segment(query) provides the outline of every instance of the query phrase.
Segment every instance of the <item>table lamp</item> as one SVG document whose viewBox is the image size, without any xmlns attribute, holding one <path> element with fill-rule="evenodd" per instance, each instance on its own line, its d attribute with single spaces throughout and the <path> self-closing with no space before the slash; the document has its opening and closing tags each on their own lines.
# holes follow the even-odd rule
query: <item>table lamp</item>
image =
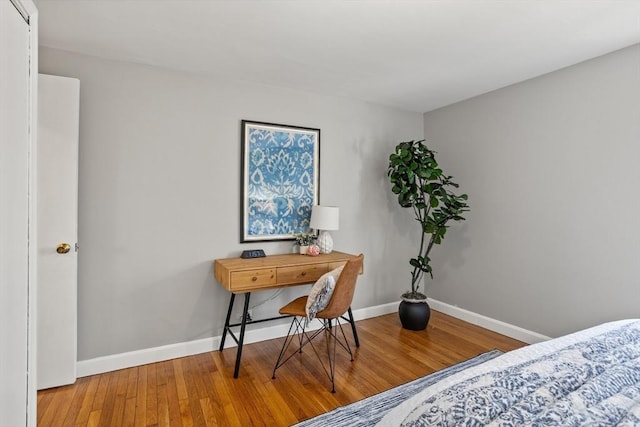
<svg viewBox="0 0 640 427">
<path fill-rule="evenodd" d="M 320 248 L 320 252 L 324 254 L 331 253 L 333 249 L 333 239 L 327 230 L 339 230 L 339 207 L 314 205 L 312 209 L 310 224 L 310 228 L 320 231 L 319 232 L 317 243 Z"/>
</svg>

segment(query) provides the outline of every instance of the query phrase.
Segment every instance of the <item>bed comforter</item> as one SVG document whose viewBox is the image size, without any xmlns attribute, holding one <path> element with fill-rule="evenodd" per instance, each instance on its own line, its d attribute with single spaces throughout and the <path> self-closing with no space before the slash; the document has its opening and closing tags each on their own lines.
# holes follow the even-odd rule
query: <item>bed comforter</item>
<svg viewBox="0 0 640 427">
<path fill-rule="evenodd" d="M 640 426 L 640 320 L 635 319 L 608 323 L 566 336 L 516 350 L 454 375 L 425 389 L 389 412 L 377 426 L 521 426 L 525 425 L 546 426 Z"/>
</svg>

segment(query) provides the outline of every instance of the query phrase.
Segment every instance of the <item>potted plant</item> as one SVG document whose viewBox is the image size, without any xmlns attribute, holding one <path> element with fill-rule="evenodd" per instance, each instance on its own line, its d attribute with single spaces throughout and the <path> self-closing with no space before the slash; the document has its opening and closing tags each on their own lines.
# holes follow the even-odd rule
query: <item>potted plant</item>
<svg viewBox="0 0 640 427">
<path fill-rule="evenodd" d="M 469 210 L 466 194 L 457 195 L 451 190 L 458 187 L 450 175 L 445 174 L 439 166 L 435 158 L 435 152 L 427 147 L 424 140 L 412 141 L 399 143 L 389 158 L 388 175 L 394 193 L 401 207 L 413 209 L 416 221 L 420 224 L 421 239 L 417 257 L 410 259 L 411 271 L 411 291 L 403 293 L 399 311 L 402 324 L 405 329 L 418 330 L 425 329 L 428 323 L 430 312 L 425 293 L 418 291 L 425 272 L 433 278 L 429 255 L 434 245 L 442 242 L 447 231 L 449 221 L 461 221 L 465 219 L 462 214 Z"/>
<path fill-rule="evenodd" d="M 294 237 L 298 246 L 299 246 L 299 253 L 305 255 L 307 252 L 308 248 L 311 243 L 313 243 L 314 237 L 312 234 L 306 233 L 299 233 L 301 234 L 296 234 Z"/>
</svg>

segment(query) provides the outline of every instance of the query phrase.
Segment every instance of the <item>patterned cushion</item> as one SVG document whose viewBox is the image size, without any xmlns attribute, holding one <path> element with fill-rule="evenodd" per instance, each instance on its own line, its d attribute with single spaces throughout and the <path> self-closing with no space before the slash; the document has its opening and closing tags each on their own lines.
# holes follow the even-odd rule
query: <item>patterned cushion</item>
<svg viewBox="0 0 640 427">
<path fill-rule="evenodd" d="M 342 266 L 326 273 L 315 282 L 308 296 L 307 302 L 305 310 L 307 315 L 307 321 L 313 320 L 318 312 L 322 311 L 328 305 L 334 290 L 336 282 L 342 271 L 343 267 Z"/>
</svg>

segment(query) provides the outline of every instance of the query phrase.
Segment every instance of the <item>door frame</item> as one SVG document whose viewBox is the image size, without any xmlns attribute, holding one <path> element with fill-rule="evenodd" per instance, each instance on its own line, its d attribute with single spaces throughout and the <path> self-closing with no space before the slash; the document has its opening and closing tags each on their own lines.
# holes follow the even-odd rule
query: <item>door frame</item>
<svg viewBox="0 0 640 427">
<path fill-rule="evenodd" d="M 37 220 L 37 152 L 36 148 L 37 138 L 37 126 L 38 40 L 38 11 L 32 0 L 9 0 L 27 22 L 29 26 L 29 92 L 30 97 L 29 106 L 29 146 L 28 179 L 29 184 L 28 205 L 28 276 L 27 337 L 27 393 L 26 400 L 27 404 L 26 425 L 35 427 L 37 423 L 37 390 L 36 373 L 37 313 Z"/>
</svg>

